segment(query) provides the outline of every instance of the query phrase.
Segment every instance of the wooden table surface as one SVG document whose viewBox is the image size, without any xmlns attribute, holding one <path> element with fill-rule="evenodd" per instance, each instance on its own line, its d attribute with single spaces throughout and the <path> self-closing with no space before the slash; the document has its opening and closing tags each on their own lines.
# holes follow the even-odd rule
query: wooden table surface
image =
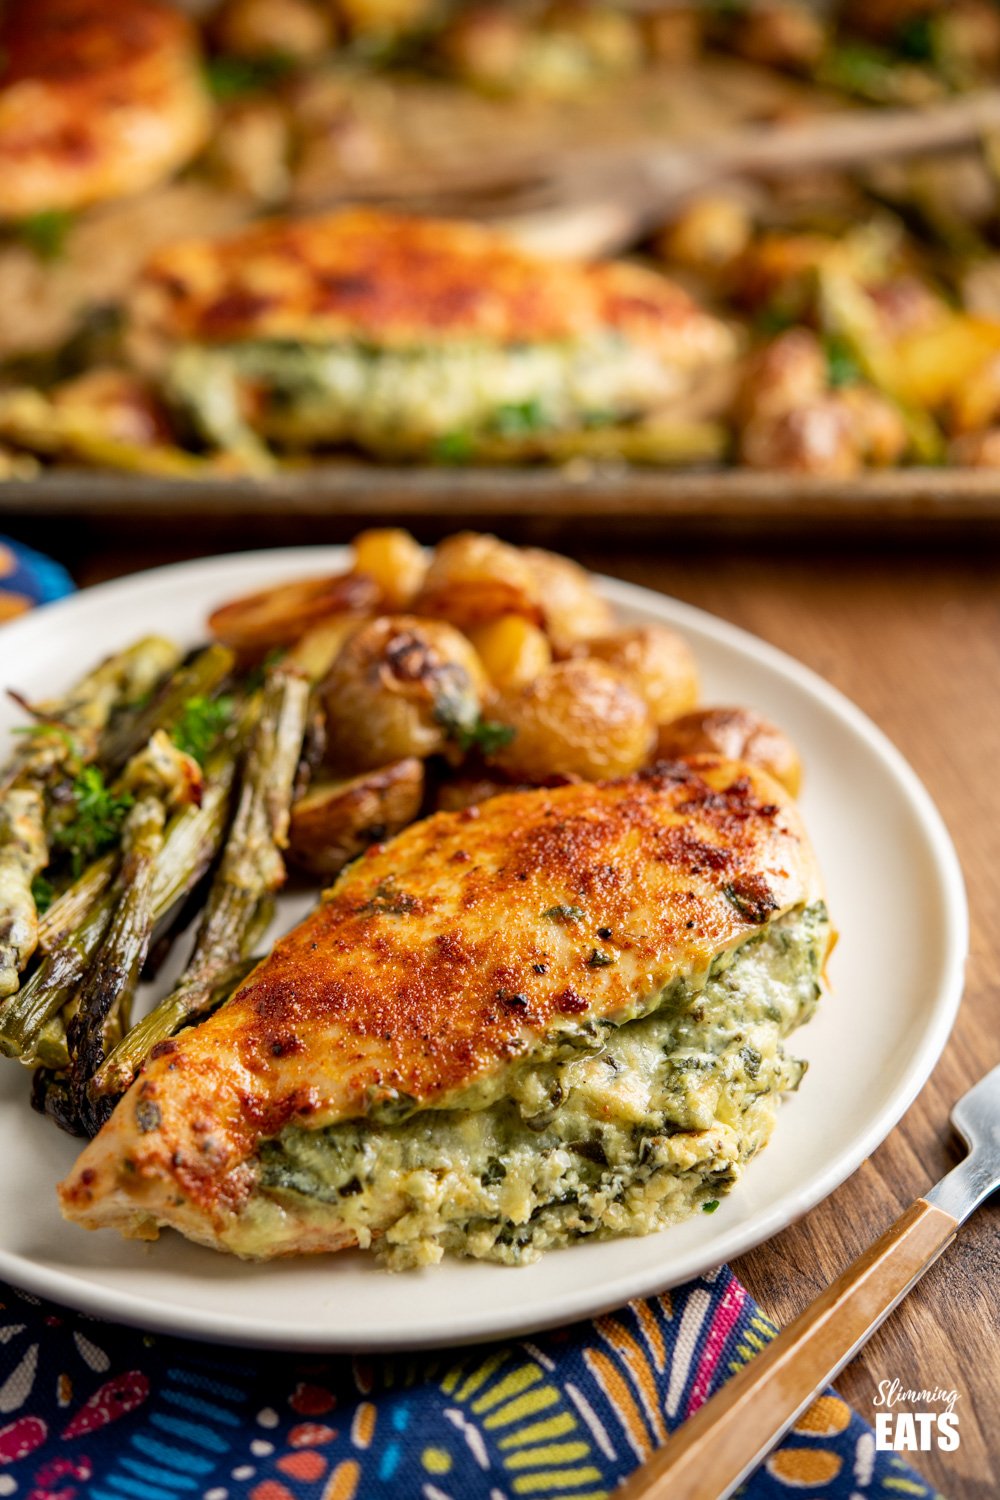
<svg viewBox="0 0 1000 1500">
<path fill-rule="evenodd" d="M 882 1147 L 836 1192 L 797 1224 L 736 1263 L 736 1271 L 776 1322 L 787 1321 L 959 1157 L 947 1118 L 954 1099 L 1000 1059 L 1000 555 L 994 548 L 906 553 L 883 548 L 866 555 L 822 543 L 781 555 L 731 544 L 682 552 L 666 545 L 642 552 L 581 552 L 583 563 L 707 608 L 791 652 L 853 698 L 892 738 L 923 779 L 952 832 L 965 873 L 972 913 L 972 944 L 965 1001 L 949 1047 L 920 1097 Z M 986 1500 L 1000 1493 L 1000 1201 L 987 1205 L 839 1379 L 840 1389 L 870 1422 L 879 1381 L 898 1379 L 904 1388 L 953 1387 L 959 1391 L 960 1447 L 956 1453 L 927 1452 L 911 1455 L 924 1474 L 950 1500 Z M 63 558 L 81 584 L 198 553 L 197 545 L 115 548 L 107 535 L 65 534 L 31 538 Z M 241 545 L 234 535 L 224 550 Z"/>
</svg>

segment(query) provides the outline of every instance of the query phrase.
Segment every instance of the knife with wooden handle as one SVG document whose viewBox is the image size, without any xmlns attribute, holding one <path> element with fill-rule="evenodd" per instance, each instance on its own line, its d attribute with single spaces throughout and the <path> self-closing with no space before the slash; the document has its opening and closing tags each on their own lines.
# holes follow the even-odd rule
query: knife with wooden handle
<svg viewBox="0 0 1000 1500">
<path fill-rule="evenodd" d="M 673 1434 L 662 1448 L 615 1492 L 617 1500 L 726 1500 L 762 1461 L 815 1398 L 840 1371 L 953 1240 L 961 1224 L 1000 1184 L 1000 1068 L 996 1068 L 963 1097 L 953 1110 L 951 1119 L 971 1150 L 969 1155 L 905 1213 L 794 1321 Z"/>
</svg>

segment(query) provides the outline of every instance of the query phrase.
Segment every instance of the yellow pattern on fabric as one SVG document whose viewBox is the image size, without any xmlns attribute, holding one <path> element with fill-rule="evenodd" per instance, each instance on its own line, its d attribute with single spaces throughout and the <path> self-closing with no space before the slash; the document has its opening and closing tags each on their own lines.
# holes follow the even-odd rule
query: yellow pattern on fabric
<svg viewBox="0 0 1000 1500">
<path fill-rule="evenodd" d="M 602 1476 L 599 1470 L 592 1466 L 587 1467 L 520 1476 L 513 1481 L 512 1487 L 516 1494 L 536 1494 L 540 1492 L 556 1493 L 561 1490 L 569 1490 L 585 1483 L 600 1482 Z"/>
<path fill-rule="evenodd" d="M 486 1430 L 508 1425 L 526 1415 L 533 1415 L 544 1410 L 560 1400 L 560 1393 L 551 1386 L 544 1386 L 536 1390 L 529 1391 L 488 1415 L 483 1424 Z"/>
<path fill-rule="evenodd" d="M 543 1373 L 540 1367 L 532 1362 L 512 1371 L 472 1403 L 471 1410 L 477 1414 L 488 1411 L 509 1398 L 520 1394 L 543 1378 Z"/>
<path fill-rule="evenodd" d="M 456 1400 L 465 1401 L 476 1391 L 481 1388 L 500 1366 L 509 1358 L 511 1351 L 507 1348 L 495 1352 L 484 1360 L 482 1364 L 468 1377 L 456 1393 Z"/>
<path fill-rule="evenodd" d="M 515 1432 L 507 1434 L 498 1440 L 497 1448 L 504 1450 L 535 1442 L 542 1442 L 563 1436 L 578 1429 L 577 1420 L 567 1410 L 546 1420 L 532 1424 Z"/>
<path fill-rule="evenodd" d="M 504 1467 L 510 1470 L 530 1467 L 541 1464 L 553 1464 L 574 1462 L 589 1456 L 590 1450 L 588 1442 L 554 1443 L 535 1448 L 522 1449 L 511 1454 L 504 1459 Z"/>
</svg>

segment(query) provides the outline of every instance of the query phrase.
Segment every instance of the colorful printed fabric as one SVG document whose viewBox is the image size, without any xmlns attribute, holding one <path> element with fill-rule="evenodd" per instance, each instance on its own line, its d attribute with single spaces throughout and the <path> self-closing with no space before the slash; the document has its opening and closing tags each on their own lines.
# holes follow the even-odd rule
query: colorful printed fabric
<svg viewBox="0 0 1000 1500">
<path fill-rule="evenodd" d="M 61 565 L 41 553 L 5 537 L 0 537 L 0 623 L 18 616 L 36 605 L 51 602 L 74 591 L 73 582 Z"/>
<path fill-rule="evenodd" d="M 417 1356 L 316 1358 L 221 1348 L 153 1337 L 56 1309 L 0 1286 L 0 1496 L 28 1500 L 396 1500 L 600 1500 L 776 1333 L 727 1267 L 671 1293 L 634 1303 L 614 1314 L 532 1340 Z M 876 1451 L 873 1433 L 832 1390 L 820 1398 L 742 1492 L 752 1500 L 835 1500 L 920 1500 L 933 1492 L 901 1459 Z"/>
</svg>

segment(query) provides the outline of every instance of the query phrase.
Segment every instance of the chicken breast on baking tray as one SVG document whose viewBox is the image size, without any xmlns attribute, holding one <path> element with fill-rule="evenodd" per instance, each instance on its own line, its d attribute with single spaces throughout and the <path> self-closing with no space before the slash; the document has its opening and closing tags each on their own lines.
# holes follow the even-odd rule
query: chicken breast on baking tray
<svg viewBox="0 0 1000 1500">
<path fill-rule="evenodd" d="M 0 219 L 16 220 L 42 213 L 73 210 L 151 187 L 181 166 L 205 143 L 211 125 L 211 106 L 202 79 L 193 23 L 163 0 L 14 0 L 4 8 L 0 37 Z"/>
<path fill-rule="evenodd" d="M 495 230 L 468 223 L 411 218 L 371 209 L 353 209 L 300 220 L 272 220 L 227 238 L 176 243 L 152 257 L 132 302 L 132 346 L 140 362 L 157 376 L 172 401 L 211 444 L 247 454 L 264 444 L 300 450 L 347 442 L 384 455 L 425 455 L 440 445 L 524 431 L 547 432 L 619 423 L 665 408 L 733 354 L 731 332 L 665 276 L 633 264 L 555 262 L 533 257 Z"/>
<path fill-rule="evenodd" d="M 615 782 L 513 792 L 463 812 L 435 814 L 350 865 L 314 913 L 279 943 L 220 1012 L 161 1045 L 60 1189 L 64 1214 L 82 1225 L 151 1238 L 166 1224 L 209 1246 L 256 1258 L 376 1244 L 396 1266 L 433 1262 L 446 1251 L 515 1263 L 576 1239 L 650 1232 L 718 1199 L 770 1136 L 778 1095 L 795 1086 L 805 1066 L 786 1054 L 782 1039 L 811 1013 L 818 997 L 830 930 L 815 862 L 794 804 L 765 773 L 709 755 Z"/>
</svg>

